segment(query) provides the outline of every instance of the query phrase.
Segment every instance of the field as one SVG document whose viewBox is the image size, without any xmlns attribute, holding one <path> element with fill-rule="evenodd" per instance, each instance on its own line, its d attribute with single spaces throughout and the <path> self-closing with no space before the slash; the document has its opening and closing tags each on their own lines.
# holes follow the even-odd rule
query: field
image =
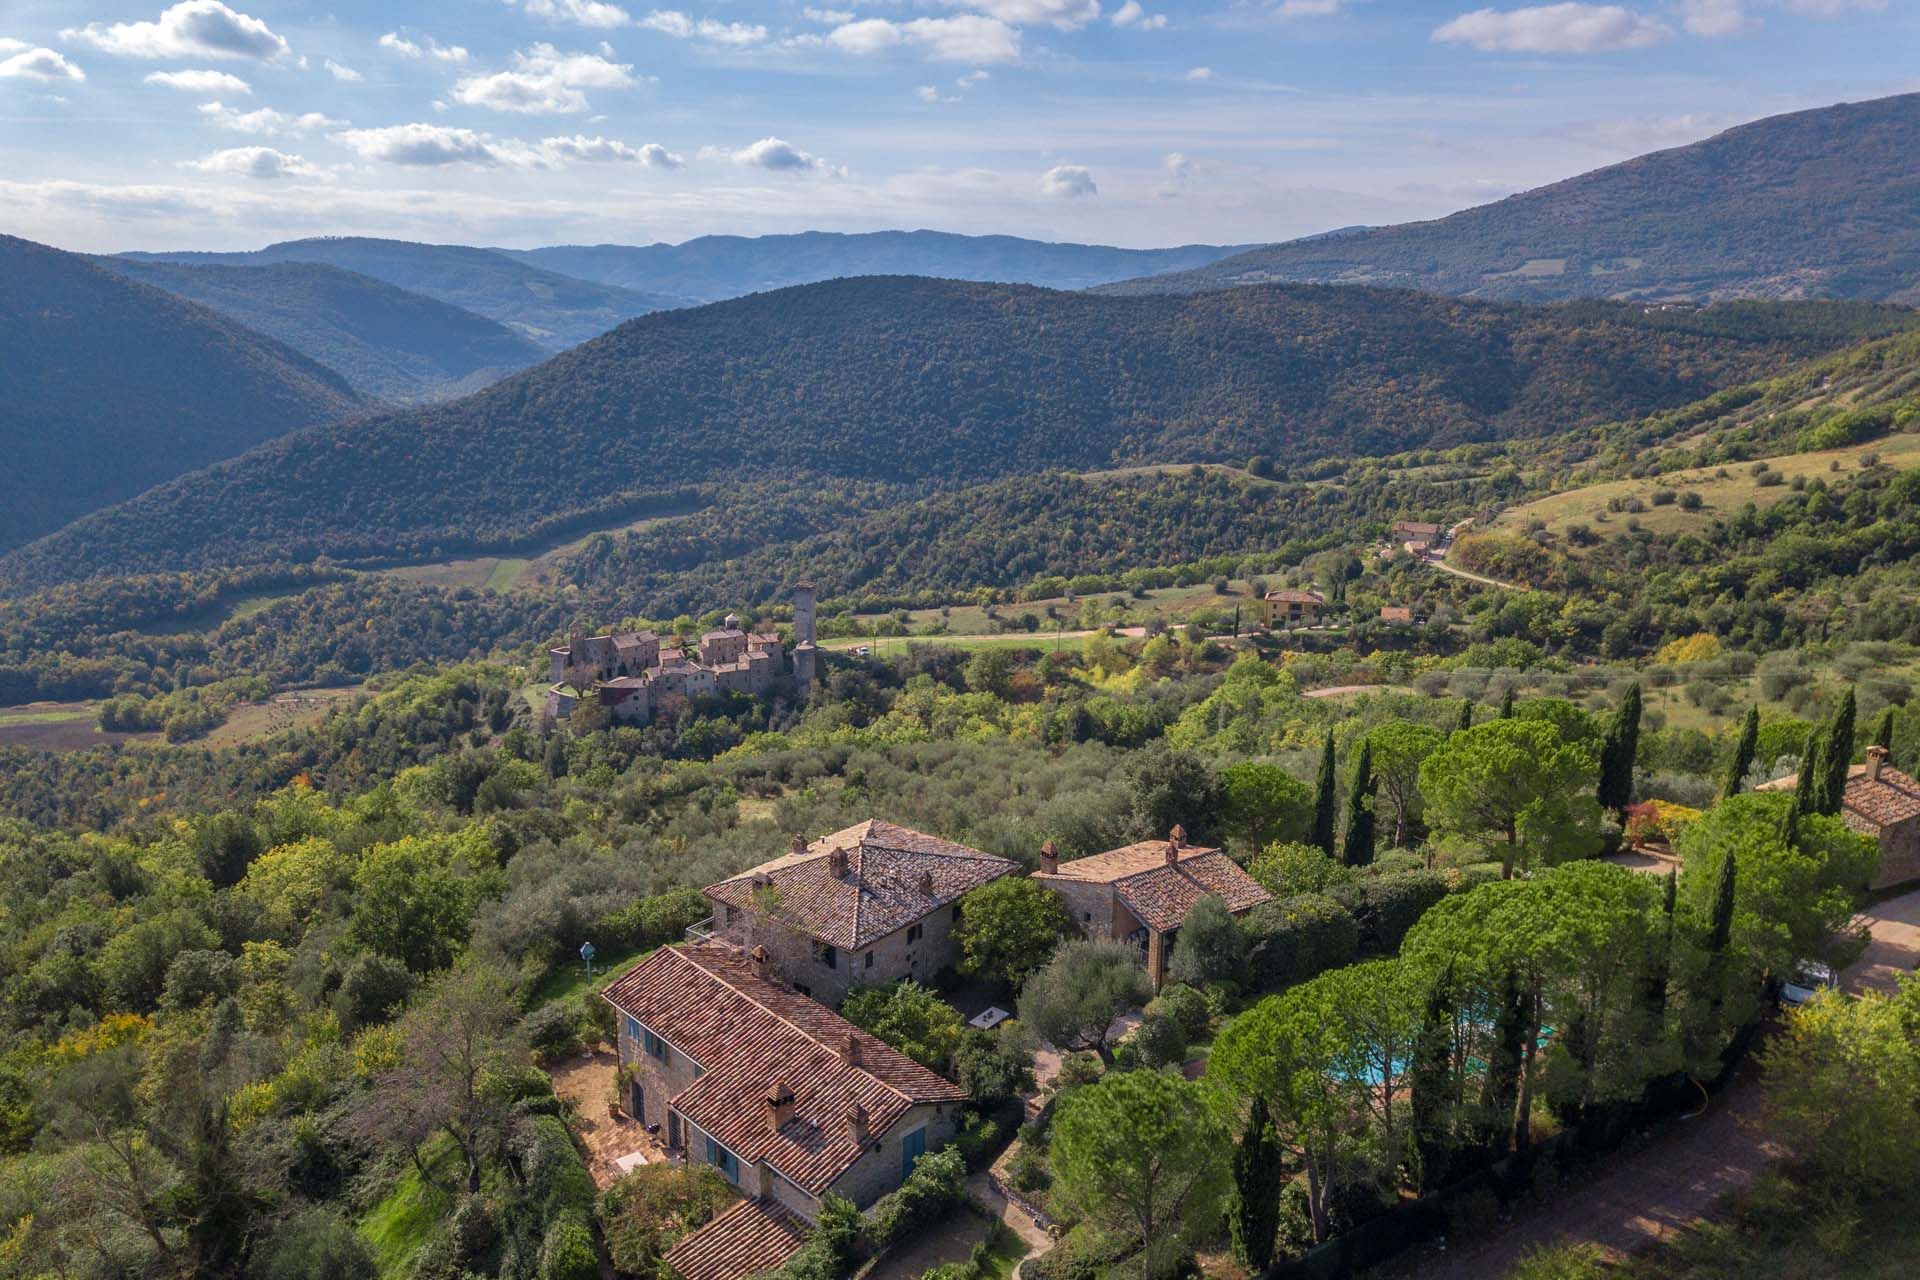
<svg viewBox="0 0 1920 1280">
<path fill-rule="evenodd" d="M 38 702 L 0 708 L 0 746 L 60 752 L 83 750 L 89 747 L 118 742 L 159 740 L 158 733 L 136 734 L 103 732 L 97 728 L 98 703 L 93 701 L 68 703 Z"/>
<path fill-rule="evenodd" d="M 689 507 L 571 536 L 544 547 L 500 555 L 479 555 L 384 569 L 377 572 L 407 581 L 445 587 L 503 591 L 541 585 L 545 575 L 558 561 L 576 552 L 595 536 L 638 530 L 691 513 L 698 508 Z"/>
<path fill-rule="evenodd" d="M 242 704 L 231 708 L 226 722 L 201 740 L 204 745 L 215 748 L 231 746 L 262 739 L 291 728 L 318 724 L 334 704 L 350 699 L 361 690 L 357 687 L 305 690 L 278 695 L 267 702 Z"/>
<path fill-rule="evenodd" d="M 1507 509 L 1496 521 L 1496 527 L 1522 531 L 1534 520 L 1544 521 L 1549 532 L 1563 536 L 1571 525 L 1584 524 L 1602 533 L 1610 523 L 1624 523 L 1630 516 L 1608 510 L 1610 500 L 1636 498 L 1645 509 L 1632 516 L 1643 528 L 1656 534 L 1677 536 L 1703 527 L 1751 502 L 1765 508 L 1789 495 L 1793 479 L 1857 472 L 1861 455 L 1877 454 L 1884 465 L 1904 469 L 1920 467 L 1920 434 L 1906 433 L 1865 444 L 1827 451 L 1784 455 L 1765 460 L 1787 483 L 1761 486 L 1749 463 L 1678 471 L 1657 476 L 1609 482 L 1556 494 Z M 1687 512 L 1676 502 L 1653 506 L 1653 492 L 1662 489 L 1700 494 L 1701 508 Z"/>
</svg>

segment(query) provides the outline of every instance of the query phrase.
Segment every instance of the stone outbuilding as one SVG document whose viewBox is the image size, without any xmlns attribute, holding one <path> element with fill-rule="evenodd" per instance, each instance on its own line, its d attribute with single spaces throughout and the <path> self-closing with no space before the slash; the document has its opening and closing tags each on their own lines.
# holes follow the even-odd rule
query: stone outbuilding
<svg viewBox="0 0 1920 1280">
<path fill-rule="evenodd" d="M 1139 946 L 1146 969 L 1157 987 L 1163 980 L 1179 928 L 1201 897 L 1220 896 L 1229 911 L 1238 918 L 1273 896 L 1220 849 L 1187 845 L 1183 828 L 1176 826 L 1165 841 L 1144 841 L 1061 864 L 1050 841 L 1042 850 L 1040 870 L 1032 875 L 1062 897 L 1080 930 L 1092 939 L 1119 939 Z"/>
<path fill-rule="evenodd" d="M 1840 815 L 1849 827 L 1876 840 L 1880 850 L 1880 869 L 1870 888 L 1879 889 L 1920 879 L 1920 782 L 1888 764 L 1889 752 L 1878 745 L 1868 748 L 1866 764 L 1850 766 Z M 1761 790 L 1793 790 L 1797 785 L 1797 774 L 1763 784 Z"/>
<path fill-rule="evenodd" d="M 764 947 L 777 974 L 802 992 L 836 1007 L 853 986 L 882 984 L 906 978 L 924 982 L 957 964 L 960 954 L 954 932 L 969 892 L 1019 869 L 1015 862 L 875 818 L 809 842 L 796 835 L 791 852 L 703 890 L 713 910 L 710 934 L 746 948 Z"/>
</svg>

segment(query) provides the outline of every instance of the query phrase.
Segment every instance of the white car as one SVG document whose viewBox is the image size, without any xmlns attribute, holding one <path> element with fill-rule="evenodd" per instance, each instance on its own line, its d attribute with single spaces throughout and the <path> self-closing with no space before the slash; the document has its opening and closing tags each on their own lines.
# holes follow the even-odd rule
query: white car
<svg viewBox="0 0 1920 1280">
<path fill-rule="evenodd" d="M 1804 961 L 1797 965 L 1791 977 L 1782 984 L 1781 999 L 1785 1004 L 1796 1007 L 1805 1004 L 1822 990 L 1836 988 L 1837 982 L 1831 967 L 1816 961 Z"/>
</svg>

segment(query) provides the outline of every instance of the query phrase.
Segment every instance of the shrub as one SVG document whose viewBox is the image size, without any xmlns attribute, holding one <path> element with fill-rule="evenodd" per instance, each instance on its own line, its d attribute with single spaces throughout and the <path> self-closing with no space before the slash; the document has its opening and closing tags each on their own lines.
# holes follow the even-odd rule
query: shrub
<svg viewBox="0 0 1920 1280">
<path fill-rule="evenodd" d="M 576 1010 L 566 1002 L 554 1002 L 537 1009 L 524 1020 L 523 1026 L 529 1047 L 539 1062 L 549 1064 L 578 1052 L 581 1046 L 579 1018 Z"/>
<path fill-rule="evenodd" d="M 1448 1236 L 1456 1240 L 1469 1240 L 1487 1233 L 1498 1223 L 1501 1207 L 1499 1199 L 1491 1189 L 1481 1186 L 1451 1200 L 1447 1206 Z"/>
<path fill-rule="evenodd" d="M 277 1226 L 260 1249 L 248 1274 L 255 1280 L 374 1280 L 379 1271 L 367 1245 L 346 1219 L 329 1209 L 315 1207 L 299 1211 Z"/>
<path fill-rule="evenodd" d="M 1132 1041 L 1146 1067 L 1155 1068 L 1178 1065 L 1185 1061 L 1188 1045 L 1186 1033 L 1178 1021 L 1169 1016 L 1149 1012 L 1134 1033 Z"/>
<path fill-rule="evenodd" d="M 1503 1280 L 1602 1280 L 1613 1273 L 1596 1246 L 1588 1244 L 1563 1244 L 1550 1246 L 1536 1246 L 1523 1255 L 1503 1276 Z"/>
<path fill-rule="evenodd" d="M 706 1224 L 733 1200 L 735 1193 L 715 1167 L 706 1164 L 669 1165 L 643 1165 L 610 1186 L 600 1197 L 598 1212 L 610 1257 L 617 1272 L 629 1275 L 653 1275 L 661 1258 L 680 1238 Z"/>
<path fill-rule="evenodd" d="M 1349 963 L 1358 955 L 1360 928 L 1352 913 L 1330 896 L 1307 894 L 1260 905 L 1246 917 L 1245 926 L 1249 940 L 1249 977 L 1263 991 L 1277 990 L 1312 977 L 1324 970 Z"/>
<path fill-rule="evenodd" d="M 711 914 L 709 906 L 697 889 L 681 888 L 645 898 L 603 916 L 593 929 L 609 945 L 648 949 L 681 939 L 686 929 Z"/>
<path fill-rule="evenodd" d="M 1396 953 L 1403 937 L 1424 912 L 1448 893 L 1447 881 L 1440 873 L 1421 870 L 1369 878 L 1334 888 L 1328 896 L 1351 912 L 1360 927 L 1360 951 L 1366 954 L 1381 955 Z"/>
<path fill-rule="evenodd" d="M 594 1209 L 595 1193 L 593 1183 L 564 1123 L 555 1116 L 539 1115 L 527 1118 L 518 1138 L 517 1146 L 529 1198 L 543 1221 L 550 1223 L 568 1215 L 584 1219 Z"/>
<path fill-rule="evenodd" d="M 878 1200 L 871 1208 L 872 1244 L 875 1252 L 889 1247 L 944 1219 L 962 1206 L 966 1198 L 966 1167 L 959 1150 L 949 1148 L 922 1156 L 899 1188 Z"/>
<path fill-rule="evenodd" d="M 1269 846 L 1254 858 L 1248 869 L 1253 878 L 1278 898 L 1325 893 L 1331 886 L 1350 882 L 1355 876 L 1354 871 L 1313 845 L 1301 843 L 1282 843 Z"/>
<path fill-rule="evenodd" d="M 585 1220 L 578 1215 L 570 1213 L 547 1224 L 539 1258 L 539 1280 L 599 1280 L 599 1265 L 591 1232 Z"/>
<path fill-rule="evenodd" d="M 1211 1011 L 1206 997 L 1191 986 L 1179 983 L 1170 983 L 1162 988 L 1158 996 L 1146 1006 L 1146 1014 L 1166 1016 L 1176 1021 L 1190 1040 L 1205 1033 L 1211 1023 Z"/>
</svg>

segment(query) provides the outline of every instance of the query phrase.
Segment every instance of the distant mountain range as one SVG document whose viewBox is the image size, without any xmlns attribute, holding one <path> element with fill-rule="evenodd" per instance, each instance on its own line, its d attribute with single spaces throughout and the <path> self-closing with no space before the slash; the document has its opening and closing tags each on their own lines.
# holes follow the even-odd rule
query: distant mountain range
<svg viewBox="0 0 1920 1280">
<path fill-rule="evenodd" d="M 92 260 L 99 266 L 196 302 L 287 345 L 341 374 L 362 393 L 402 402 L 442 399 L 475 390 L 546 358 L 547 351 L 500 324 L 475 313 L 341 268 L 312 263 L 288 262 L 249 267 L 175 263 L 102 256 Z"/>
<path fill-rule="evenodd" d="M 598 518 L 603 524 L 690 487 L 765 484 L 804 494 L 813 476 L 932 490 L 1038 471 L 1273 457 L 1281 462 L 1548 432 L 1673 406 L 1781 367 L 1789 360 L 1920 323 L 1912 312 L 1860 304 L 1731 304 L 1696 312 L 1602 303 L 1535 309 L 1364 288 L 1275 286 L 1189 297 L 1122 298 L 920 278 L 870 277 L 806 286 L 644 317 L 464 400 L 299 433 L 105 511 L 0 560 L 0 581 L 17 588 L 101 573 L 290 562 L 416 558 L 512 542 Z"/>
<path fill-rule="evenodd" d="M 1920 305 L 1920 93 L 1765 118 L 1688 146 L 1658 152 L 1437 220 L 1312 238 L 1254 249 L 1194 270 L 1123 282 L 1106 289 L 1121 294 L 1192 292 L 1267 282 L 1329 282 L 1395 286 L 1477 297 L 1538 301 L 1600 296 L 1647 299 L 1854 297 Z"/>
<path fill-rule="evenodd" d="M 15 546 L 93 510 L 297 428 L 363 411 L 369 403 L 337 374 L 285 346 L 190 302 L 99 268 L 82 257 L 0 235 L 0 457 L 0 548 Z"/>
<path fill-rule="evenodd" d="M 1132 277 L 1200 267 L 1241 251 L 1247 246 L 1194 245 L 1144 250 L 1030 240 L 1007 236 L 973 236 L 918 230 L 851 234 L 816 232 L 755 237 L 705 236 L 679 244 L 570 246 L 498 251 L 545 269 L 622 288 L 675 294 L 710 302 L 800 284 L 858 275 L 913 275 L 964 280 L 1030 284 L 1059 289 L 1078 289 Z"/>
<path fill-rule="evenodd" d="M 488 249 L 355 237 L 325 237 L 273 244 L 259 250 L 227 253 L 129 253 L 122 256 L 135 261 L 234 266 L 257 266 L 291 262 L 319 263 L 364 275 L 497 321 L 548 351 L 561 350 L 587 340 L 632 317 L 688 303 L 689 299 L 621 288 L 560 274 Z"/>
</svg>

